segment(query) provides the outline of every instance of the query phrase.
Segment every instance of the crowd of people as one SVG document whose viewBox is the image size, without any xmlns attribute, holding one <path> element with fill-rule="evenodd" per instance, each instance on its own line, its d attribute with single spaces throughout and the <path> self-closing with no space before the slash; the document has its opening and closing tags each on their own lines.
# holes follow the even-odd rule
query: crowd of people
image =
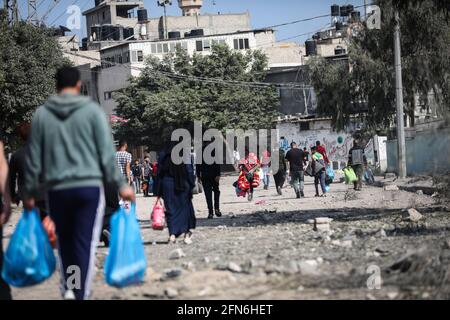
<svg viewBox="0 0 450 320">
<path fill-rule="evenodd" d="M 110 239 L 110 219 L 119 208 L 128 202 L 135 202 L 137 193 L 147 197 L 153 194 L 158 202 L 163 200 L 170 245 L 181 239 L 186 244 L 192 243 L 192 232 L 196 226 L 196 217 L 192 200 L 195 188 L 202 186 L 208 210 L 208 218 L 221 217 L 220 198 L 221 165 L 202 163 L 195 166 L 191 163 L 175 164 L 171 156 L 172 151 L 176 144 L 168 139 L 155 162 L 148 157 L 133 160 L 126 141 L 120 141 L 116 151 L 114 144 L 111 129 L 101 109 L 96 103 L 80 94 L 81 84 L 79 70 L 69 67 L 59 69 L 55 77 L 57 94 L 49 98 L 45 104 L 37 109 L 31 123 L 24 123 L 17 129 L 24 145 L 12 155 L 8 166 L 0 140 L 0 245 L 1 249 L 2 226 L 8 221 L 11 211 L 11 203 L 22 204 L 25 210 L 38 209 L 42 219 L 50 220 L 57 237 L 56 245 L 60 259 L 62 283 L 62 296 L 67 299 L 87 299 L 91 291 L 96 246 L 100 239 L 108 247 Z M 264 190 L 269 190 L 271 173 L 274 180 L 277 193 L 281 196 L 286 180 L 290 181 L 297 198 L 305 197 L 304 187 L 305 175 L 313 177 L 317 197 L 325 197 L 327 193 L 327 179 L 331 164 L 324 146 L 319 141 L 309 150 L 300 148 L 294 141 L 287 152 L 280 147 L 278 171 L 271 172 L 273 151 L 264 149 L 259 156 L 246 150 L 243 159 L 235 149 L 233 153 L 235 170 L 240 174 L 234 185 L 237 195 L 253 200 L 254 191 L 262 181 Z M 361 190 L 364 167 L 367 163 L 363 148 L 356 142 L 350 151 L 349 162 L 359 179 L 353 183 L 355 190 Z M 68 288 L 65 284 L 69 275 L 68 266 L 79 266 L 81 273 L 81 288 Z M 0 276 L 0 299 L 11 299 L 10 289 Z M 0 250 L 0 270 L 4 253 Z"/>
</svg>

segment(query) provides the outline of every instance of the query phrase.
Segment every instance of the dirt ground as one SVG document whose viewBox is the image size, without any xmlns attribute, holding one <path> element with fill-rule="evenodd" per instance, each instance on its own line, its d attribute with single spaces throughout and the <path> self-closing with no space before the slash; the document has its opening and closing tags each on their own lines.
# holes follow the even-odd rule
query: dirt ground
<svg viewBox="0 0 450 320">
<path fill-rule="evenodd" d="M 100 245 L 97 252 L 97 271 L 94 282 L 92 299 L 384 299 L 450 299 L 450 216 L 448 209 L 438 204 L 435 197 L 403 191 L 386 191 L 382 188 L 365 186 L 362 192 L 355 193 L 350 187 L 342 183 L 334 184 L 327 198 L 314 198 L 314 187 L 311 179 L 307 177 L 305 189 L 306 198 L 297 199 L 291 186 L 283 188 L 283 196 L 277 196 L 273 183 L 268 191 L 257 188 L 253 202 L 236 197 L 232 184 L 236 177 L 226 176 L 221 181 L 221 198 L 223 217 L 208 220 L 204 194 L 194 196 L 194 204 L 197 214 L 197 225 L 191 245 L 180 244 L 167 245 L 168 231 L 152 231 L 149 218 L 154 199 L 138 197 L 137 208 L 149 266 L 145 283 L 139 286 L 117 289 L 107 286 L 103 278 L 103 265 L 108 249 Z M 24 289 L 13 289 L 14 299 L 59 299 L 59 275 L 56 271 L 51 279 L 40 285 Z M 319 217 L 331 217 L 330 231 L 314 231 L 310 220 Z M 20 215 L 18 209 L 4 231 L 6 245 Z M 408 208 L 415 208 L 424 215 L 419 222 L 408 221 Z M 170 253 L 179 248 L 186 255 L 178 259 L 169 259 Z"/>
</svg>

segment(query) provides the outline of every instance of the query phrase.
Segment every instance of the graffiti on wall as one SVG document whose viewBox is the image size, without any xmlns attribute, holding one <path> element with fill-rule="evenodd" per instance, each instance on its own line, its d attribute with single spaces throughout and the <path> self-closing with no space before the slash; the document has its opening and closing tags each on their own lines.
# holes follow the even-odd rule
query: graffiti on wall
<svg viewBox="0 0 450 320">
<path fill-rule="evenodd" d="M 346 133 L 338 133 L 327 130 L 303 131 L 298 133 L 294 128 L 284 127 L 280 128 L 280 148 L 288 150 L 291 142 L 296 142 L 300 148 L 306 148 L 309 150 L 319 140 L 326 148 L 330 160 L 338 162 L 347 162 L 348 158 L 348 154 L 353 144 L 353 139 L 351 135 Z"/>
</svg>

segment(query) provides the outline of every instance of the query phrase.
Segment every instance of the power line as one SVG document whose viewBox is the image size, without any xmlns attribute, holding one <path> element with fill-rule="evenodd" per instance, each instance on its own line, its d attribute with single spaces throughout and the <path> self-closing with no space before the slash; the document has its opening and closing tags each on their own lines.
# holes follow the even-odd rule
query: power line
<svg viewBox="0 0 450 320">
<path fill-rule="evenodd" d="M 57 18 L 52 21 L 49 25 L 52 25 L 63 16 L 66 12 L 65 9 Z M 74 5 L 80 0 L 74 0 L 72 4 L 70 6 Z"/>
<path fill-rule="evenodd" d="M 151 70 L 145 67 L 132 66 L 128 66 L 124 64 L 119 64 L 117 65 L 130 70 L 135 70 L 139 71 L 148 70 L 154 73 L 162 75 L 171 78 L 182 80 L 187 80 L 208 83 L 222 84 L 226 85 L 239 86 L 245 86 L 257 88 L 265 88 L 274 87 L 282 89 L 302 89 L 309 88 L 312 86 L 307 86 L 294 83 L 277 83 L 255 82 L 242 81 L 232 80 L 228 80 L 217 78 L 211 78 L 188 75 L 177 74 L 175 73 L 158 70 L 155 69 Z M 88 57 L 72 52 L 65 52 L 68 54 L 81 57 L 90 60 L 110 65 L 114 64 L 109 61 L 103 59 L 99 59 Z"/>
</svg>

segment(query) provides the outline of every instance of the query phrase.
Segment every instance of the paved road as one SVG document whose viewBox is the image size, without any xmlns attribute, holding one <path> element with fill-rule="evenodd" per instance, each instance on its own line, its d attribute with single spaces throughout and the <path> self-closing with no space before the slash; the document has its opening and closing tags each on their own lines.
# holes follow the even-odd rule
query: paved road
<svg viewBox="0 0 450 320">
<path fill-rule="evenodd" d="M 93 299 L 165 299 L 171 297 L 182 299 L 314 299 L 321 298 L 344 299 L 388 299 L 441 297 L 449 292 L 448 286 L 442 288 L 442 279 L 433 279 L 441 271 L 422 263 L 418 254 L 416 271 L 408 270 L 402 273 L 391 273 L 389 267 L 406 253 L 425 245 L 435 248 L 444 248 L 449 236 L 449 214 L 438 209 L 426 209 L 435 204 L 435 200 L 428 196 L 400 191 L 387 191 L 374 187 L 365 187 L 361 193 L 354 193 L 346 184 L 333 184 L 331 192 L 327 198 L 314 198 L 314 187 L 311 179 L 307 178 L 305 192 L 306 198 L 296 199 L 293 189 L 285 187 L 283 196 L 278 196 L 273 185 L 268 191 L 257 189 L 253 203 L 235 196 L 232 186 L 235 176 L 224 177 L 221 183 L 223 217 L 208 220 L 204 194 L 194 196 L 194 204 L 197 214 L 198 226 L 194 234 L 192 245 L 177 244 L 172 246 L 167 245 L 168 231 L 152 231 L 149 220 L 154 198 L 137 198 L 137 209 L 149 265 L 146 281 L 143 285 L 120 290 L 108 287 L 103 280 L 103 263 L 108 250 L 99 245 L 97 256 L 97 272 L 94 283 Z M 15 299 L 60 299 L 58 287 L 58 273 L 41 285 L 25 289 L 13 289 Z M 369 290 L 367 286 L 367 269 L 370 265 L 381 273 L 383 283 L 380 290 Z M 315 232 L 308 220 L 317 217 L 332 217 L 330 233 Z M 403 220 L 404 209 L 416 207 L 426 216 L 424 222 L 412 224 Z M 449 250 L 437 251 L 427 250 L 428 254 L 437 257 L 442 264 L 450 258 Z M 169 260 L 169 252 L 180 247 L 187 256 L 177 260 Z M 5 246 L 20 214 L 16 214 L 5 231 Z M 180 276 L 171 279 L 164 276 L 168 271 L 181 270 Z M 421 270 L 419 281 L 414 277 Z"/>
</svg>

